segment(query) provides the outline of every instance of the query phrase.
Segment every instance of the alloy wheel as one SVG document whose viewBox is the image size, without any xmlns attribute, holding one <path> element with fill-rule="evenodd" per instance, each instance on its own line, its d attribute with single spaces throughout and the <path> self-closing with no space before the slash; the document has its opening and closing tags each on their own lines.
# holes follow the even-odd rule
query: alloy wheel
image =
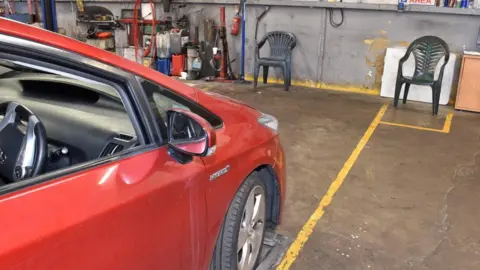
<svg viewBox="0 0 480 270">
<path fill-rule="evenodd" d="M 262 244 L 266 214 L 266 201 L 264 188 L 260 186 L 255 186 L 251 191 L 247 199 L 243 213 L 238 236 L 237 243 L 237 265 L 239 270 L 249 270 L 253 269 L 259 255 Z"/>
</svg>

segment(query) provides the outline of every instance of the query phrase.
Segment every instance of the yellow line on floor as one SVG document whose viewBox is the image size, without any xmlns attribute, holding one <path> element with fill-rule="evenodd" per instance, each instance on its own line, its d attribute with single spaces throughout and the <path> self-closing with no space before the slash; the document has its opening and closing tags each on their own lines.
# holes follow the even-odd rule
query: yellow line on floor
<svg viewBox="0 0 480 270">
<path fill-rule="evenodd" d="M 401 127 L 419 130 L 443 133 L 449 133 L 451 128 L 452 119 L 454 114 L 451 112 L 447 114 L 446 119 L 444 125 L 442 129 L 437 129 L 429 128 L 418 126 L 403 124 L 390 122 L 380 121 L 379 124 Z"/>
<path fill-rule="evenodd" d="M 445 131 L 438 129 L 428 128 L 419 126 L 415 126 L 411 125 L 403 124 L 398 123 L 388 122 L 381 121 L 380 124 L 388 125 L 393 126 L 408 128 L 413 129 L 426 131 L 437 132 L 443 133 Z"/>
<path fill-rule="evenodd" d="M 450 131 L 452 120 L 454 115 L 453 112 L 449 112 L 447 116 L 444 124 L 443 131 L 445 133 L 449 133 Z"/>
<path fill-rule="evenodd" d="M 373 89 L 365 87 L 360 86 L 346 85 L 326 83 L 322 82 L 318 82 L 310 80 L 292 80 L 292 85 L 297 86 L 312 88 L 328 90 L 346 92 L 357 93 L 371 95 L 380 96 L 380 89 Z M 283 84 L 284 82 L 283 80 L 269 77 L 267 81 L 269 83 Z M 253 81 L 253 76 L 249 74 L 245 75 L 245 80 L 249 81 Z M 259 84 L 263 83 L 263 77 L 259 76 Z"/>
<path fill-rule="evenodd" d="M 326 193 L 320 202 L 317 208 L 304 225 L 300 232 L 298 234 L 295 240 L 291 245 L 288 250 L 277 269 L 278 270 L 284 270 L 289 269 L 292 264 L 307 241 L 312 233 L 314 228 L 318 221 L 323 215 L 325 211 L 324 209 L 331 203 L 333 197 L 340 187 L 359 156 L 361 152 L 371 137 L 381 120 L 387 109 L 387 105 L 383 105 L 355 148 L 334 181 L 331 184 Z"/>
</svg>

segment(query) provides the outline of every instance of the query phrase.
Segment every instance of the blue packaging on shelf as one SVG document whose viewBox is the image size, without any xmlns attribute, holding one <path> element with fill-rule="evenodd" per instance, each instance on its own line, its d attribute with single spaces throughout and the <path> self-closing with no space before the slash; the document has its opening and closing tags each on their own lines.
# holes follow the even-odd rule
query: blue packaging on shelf
<svg viewBox="0 0 480 270">
<path fill-rule="evenodd" d="M 406 3 L 407 5 L 407 0 L 398 0 L 398 5 L 397 7 L 398 11 L 404 11 L 405 7 Z"/>
<path fill-rule="evenodd" d="M 31 16 L 28 14 L 14 13 L 16 14 L 9 14 L 5 15 L 6 18 L 21 22 L 26 23 L 28 24 L 31 20 Z"/>
<path fill-rule="evenodd" d="M 157 70 L 162 73 L 168 75 L 170 75 L 171 65 L 171 59 L 169 58 L 158 58 L 157 61 Z"/>
</svg>

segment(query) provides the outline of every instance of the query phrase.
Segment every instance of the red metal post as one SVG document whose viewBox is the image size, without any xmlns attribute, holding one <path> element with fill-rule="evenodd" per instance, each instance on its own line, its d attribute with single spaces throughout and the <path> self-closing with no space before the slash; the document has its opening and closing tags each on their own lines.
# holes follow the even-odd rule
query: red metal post
<svg viewBox="0 0 480 270">
<path fill-rule="evenodd" d="M 12 14 L 16 13 L 15 4 L 15 0 L 11 0 L 10 6 Z"/>
<path fill-rule="evenodd" d="M 27 5 L 29 17 L 29 23 L 33 23 L 33 19 L 32 21 L 33 16 L 33 12 L 31 0 L 27 0 Z"/>
<path fill-rule="evenodd" d="M 226 27 L 226 18 L 225 7 L 223 6 L 221 7 L 220 8 L 220 26 L 222 27 Z"/>
</svg>

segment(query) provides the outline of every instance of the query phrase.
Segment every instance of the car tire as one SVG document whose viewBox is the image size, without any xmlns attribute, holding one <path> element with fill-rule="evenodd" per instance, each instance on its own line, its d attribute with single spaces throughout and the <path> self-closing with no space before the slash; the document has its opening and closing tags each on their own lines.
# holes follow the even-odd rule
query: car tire
<svg viewBox="0 0 480 270">
<path fill-rule="evenodd" d="M 263 241 L 266 224 L 267 198 L 267 194 L 265 184 L 256 171 L 246 179 L 237 192 L 227 212 L 222 228 L 218 237 L 214 254 L 211 265 L 211 269 L 218 270 L 250 270 L 255 268 L 259 262 Z"/>
</svg>

